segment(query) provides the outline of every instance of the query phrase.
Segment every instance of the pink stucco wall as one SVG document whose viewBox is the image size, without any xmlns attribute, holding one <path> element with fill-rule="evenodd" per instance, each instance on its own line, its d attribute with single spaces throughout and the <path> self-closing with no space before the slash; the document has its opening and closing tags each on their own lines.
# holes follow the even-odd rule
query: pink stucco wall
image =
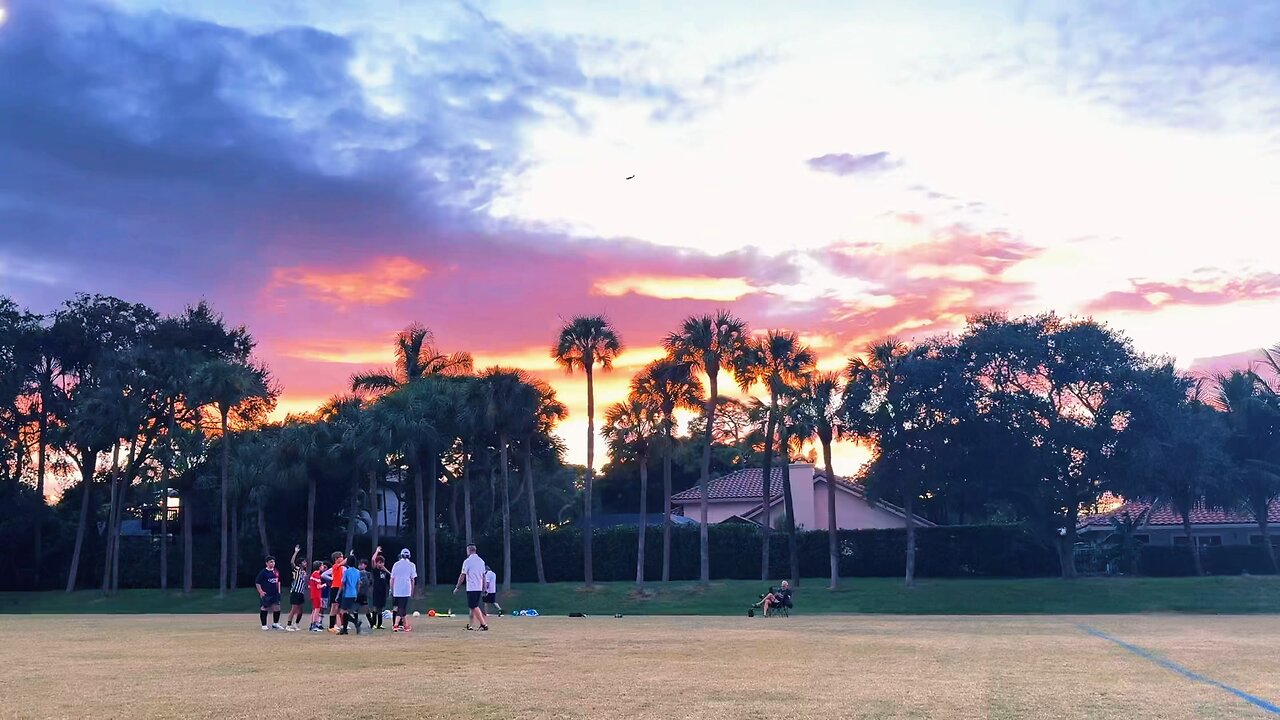
<svg viewBox="0 0 1280 720">
<path fill-rule="evenodd" d="M 826 529 L 828 525 L 827 500 L 828 484 L 824 481 L 814 482 L 814 465 L 803 463 L 790 465 L 789 472 L 798 529 Z M 848 492 L 836 490 L 836 498 L 838 527 L 844 529 L 894 528 L 903 525 L 901 517 L 872 505 Z M 759 497 L 746 500 L 710 501 L 708 511 L 708 523 L 716 524 L 736 515 L 743 516 L 761 504 Z M 770 523 L 773 527 L 785 515 L 783 505 L 780 501 L 770 510 Z M 695 520 L 699 519 L 699 506 L 697 501 L 684 503 L 684 515 Z"/>
</svg>

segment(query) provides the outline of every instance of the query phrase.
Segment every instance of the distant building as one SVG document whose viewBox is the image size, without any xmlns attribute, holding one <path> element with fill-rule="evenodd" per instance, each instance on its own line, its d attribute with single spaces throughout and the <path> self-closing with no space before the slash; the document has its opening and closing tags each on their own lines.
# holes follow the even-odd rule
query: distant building
<svg viewBox="0 0 1280 720">
<path fill-rule="evenodd" d="M 767 521 L 775 528 L 785 516 L 783 482 L 790 482 L 797 529 L 818 530 L 828 529 L 828 493 L 835 491 L 837 528 L 844 529 L 898 528 L 904 525 L 905 515 L 902 509 L 890 503 L 868 499 L 862 486 L 839 477 L 833 479 L 810 463 L 793 463 L 788 466 L 774 467 L 771 473 L 770 496 L 767 513 L 762 502 L 763 484 L 763 469 L 747 468 L 730 473 L 710 482 L 708 488 L 708 522 L 712 524 L 727 522 L 747 522 L 759 525 Z M 673 511 L 697 521 L 700 516 L 700 490 L 696 486 L 672 496 Z M 915 521 L 918 526 L 934 526 L 932 522 L 916 514 Z"/>
<path fill-rule="evenodd" d="M 1153 507 L 1149 502 L 1130 501 L 1110 511 L 1085 517 L 1078 523 L 1077 532 L 1085 540 L 1102 540 L 1114 533 L 1115 529 L 1112 519 L 1126 516 L 1137 519 L 1150 509 L 1145 521 L 1134 531 L 1135 538 L 1142 543 L 1157 546 L 1184 546 L 1190 543 L 1179 514 L 1169 502 L 1160 502 Z M 1202 502 L 1191 511 L 1192 536 L 1200 547 L 1224 545 L 1262 545 L 1262 535 L 1253 514 L 1239 510 L 1217 509 L 1208 508 Z M 1273 528 L 1280 523 L 1280 501 L 1273 501 L 1269 508 L 1268 522 Z M 1280 549 L 1280 533 L 1273 530 L 1270 534 L 1272 545 Z"/>
</svg>

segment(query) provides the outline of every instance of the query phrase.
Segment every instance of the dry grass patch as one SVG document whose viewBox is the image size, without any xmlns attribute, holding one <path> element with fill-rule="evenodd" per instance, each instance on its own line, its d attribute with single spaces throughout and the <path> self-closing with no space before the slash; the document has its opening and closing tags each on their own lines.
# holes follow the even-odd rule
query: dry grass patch
<svg viewBox="0 0 1280 720">
<path fill-rule="evenodd" d="M 1078 629 L 1076 622 L 1087 623 L 1256 695 L 1275 694 L 1280 623 L 1269 617 L 928 617 L 832 616 L 777 619 L 657 617 L 597 618 L 502 618 L 488 634 L 464 632 L 464 619 L 420 619 L 413 634 L 349 637 L 260 631 L 253 616 L 126 616 L 0 617 L 11 661 L 0 715 L 40 717 L 261 717 L 266 705 L 272 717 L 297 718 L 733 718 L 1260 718 L 1268 715 L 1220 689 L 1195 683 Z"/>
</svg>

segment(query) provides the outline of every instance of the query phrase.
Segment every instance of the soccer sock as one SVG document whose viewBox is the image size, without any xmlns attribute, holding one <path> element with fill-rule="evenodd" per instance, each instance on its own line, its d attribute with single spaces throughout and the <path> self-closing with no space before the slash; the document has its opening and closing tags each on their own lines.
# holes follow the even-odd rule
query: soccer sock
<svg viewBox="0 0 1280 720">
<path fill-rule="evenodd" d="M 331 629 L 335 627 L 336 621 L 336 615 L 332 613 L 329 617 L 329 628 Z"/>
<path fill-rule="evenodd" d="M 280 618 L 281 612 L 277 610 L 273 612 L 273 623 L 277 625 Z"/>
<path fill-rule="evenodd" d="M 264 626 L 267 624 L 267 611 L 263 610 L 264 611 L 260 611 L 260 624 Z"/>
<path fill-rule="evenodd" d="M 375 626 L 376 622 L 375 614 L 373 612 L 369 612 L 366 616 L 370 625 L 371 626 Z"/>
</svg>

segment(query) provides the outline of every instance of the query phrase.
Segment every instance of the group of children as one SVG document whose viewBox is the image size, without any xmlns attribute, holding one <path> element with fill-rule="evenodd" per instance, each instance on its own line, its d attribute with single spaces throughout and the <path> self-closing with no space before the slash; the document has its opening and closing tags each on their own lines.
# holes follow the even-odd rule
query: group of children
<svg viewBox="0 0 1280 720">
<path fill-rule="evenodd" d="M 400 551 L 400 559 L 390 568 L 386 567 L 381 545 L 375 549 L 371 560 L 358 559 L 353 549 L 350 553 L 334 552 L 328 562 L 319 560 L 309 564 L 306 559 L 299 561 L 300 546 L 295 546 L 290 562 L 293 574 L 290 596 L 290 610 L 284 627 L 280 626 L 281 602 L 280 580 L 274 557 L 268 556 L 255 582 L 260 598 L 259 615 L 262 630 L 282 630 L 291 632 L 300 631 L 305 602 L 309 599 L 312 607 L 309 630 L 316 633 L 325 632 L 324 617 L 328 616 L 328 632 L 343 635 L 362 632 L 362 617 L 368 621 L 369 631 L 383 629 L 384 613 L 391 599 L 392 632 L 411 632 L 408 616 L 417 576 L 417 569 L 407 548 Z M 467 629 L 488 630 L 486 613 L 480 602 L 489 603 L 501 616 L 502 610 L 496 600 L 496 575 L 476 554 L 475 546 L 470 544 L 458 586 L 466 580 L 472 617 Z M 270 626 L 267 621 L 270 612 L 273 618 Z"/>
</svg>

